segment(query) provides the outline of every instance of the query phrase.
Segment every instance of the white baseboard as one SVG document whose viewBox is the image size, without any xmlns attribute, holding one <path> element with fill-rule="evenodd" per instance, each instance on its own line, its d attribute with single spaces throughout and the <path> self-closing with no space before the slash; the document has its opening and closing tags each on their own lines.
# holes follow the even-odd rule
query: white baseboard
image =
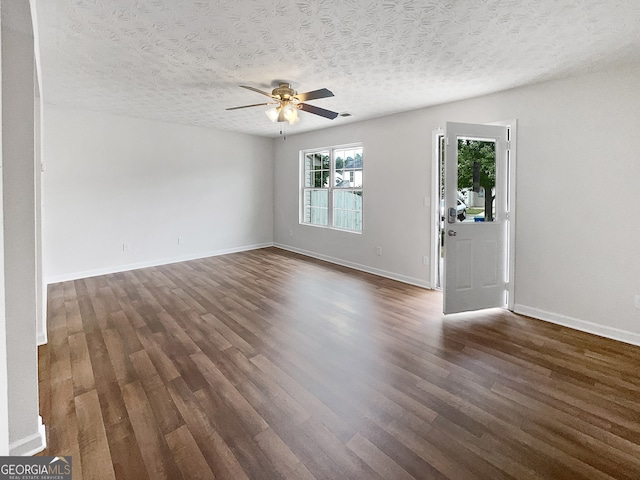
<svg viewBox="0 0 640 480">
<path fill-rule="evenodd" d="M 46 428 L 42 421 L 42 417 L 38 415 L 38 432 L 12 443 L 9 446 L 9 455 L 14 456 L 31 456 L 42 451 L 46 448 Z"/>
<path fill-rule="evenodd" d="M 187 261 L 252 250 L 273 246 L 272 242 L 267 243 L 244 246 L 196 254 L 177 257 L 152 260 L 150 261 L 104 268 L 86 271 L 68 273 L 59 275 L 47 276 L 44 281 L 48 284 L 52 284 L 67 281 L 103 275 L 128 271 L 144 268 L 152 267 Z"/>
<path fill-rule="evenodd" d="M 560 325 L 584 332 L 638 346 L 640 346 L 640 334 L 598 324 L 591 322 L 563 315 L 545 311 L 524 305 L 516 304 L 514 307 L 514 312 L 541 320 Z"/>
<path fill-rule="evenodd" d="M 40 329 L 37 332 L 37 345 L 39 346 L 44 345 L 48 343 L 47 324 L 47 316 L 48 294 L 47 284 L 43 280 L 42 285 L 42 300 L 41 317 L 40 322 L 37 322 L 37 329 Z"/>
<path fill-rule="evenodd" d="M 275 247 L 335 264 L 383 277 L 420 287 L 428 289 L 432 288 L 431 283 L 425 280 L 398 274 L 356 263 L 328 256 L 278 243 L 273 243 Z"/>
</svg>

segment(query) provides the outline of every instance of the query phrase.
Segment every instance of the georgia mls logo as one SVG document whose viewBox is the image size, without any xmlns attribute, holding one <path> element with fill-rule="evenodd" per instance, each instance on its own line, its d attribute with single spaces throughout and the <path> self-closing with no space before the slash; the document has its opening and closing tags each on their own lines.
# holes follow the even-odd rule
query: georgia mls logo
<svg viewBox="0 0 640 480">
<path fill-rule="evenodd" d="M 71 456 L 68 461 L 65 457 L 54 457 L 49 463 L 49 468 L 48 474 L 52 474 L 67 475 L 71 473 Z"/>
<path fill-rule="evenodd" d="M 72 456 L 52 457 L 29 457 L 11 456 L 9 457 L 0 457 L 0 480 L 71 480 L 72 476 Z"/>
</svg>

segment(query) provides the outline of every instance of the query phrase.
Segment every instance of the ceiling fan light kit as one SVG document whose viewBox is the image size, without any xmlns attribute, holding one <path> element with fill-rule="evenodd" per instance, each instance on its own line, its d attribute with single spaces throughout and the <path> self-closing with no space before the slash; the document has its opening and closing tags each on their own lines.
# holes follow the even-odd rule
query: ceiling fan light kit
<svg viewBox="0 0 640 480">
<path fill-rule="evenodd" d="M 274 123 L 287 121 L 291 126 L 299 121 L 298 109 L 300 110 L 327 118 L 332 120 L 338 116 L 338 113 L 308 104 L 303 101 L 325 98 L 334 96 L 332 92 L 325 88 L 304 93 L 299 94 L 293 89 L 289 83 L 281 83 L 270 93 L 265 92 L 254 87 L 241 85 L 242 88 L 248 89 L 269 97 L 275 101 L 258 104 L 253 104 L 236 107 L 227 108 L 227 110 L 234 110 L 259 106 L 276 105 L 265 112 L 269 119 Z"/>
<path fill-rule="evenodd" d="M 298 111 L 296 106 L 290 103 L 281 108 L 285 119 L 291 126 L 299 121 Z"/>
<path fill-rule="evenodd" d="M 273 123 L 287 121 L 291 125 L 296 124 L 299 120 L 298 112 L 297 106 L 289 102 L 283 102 L 286 103 L 284 106 L 280 105 L 277 107 L 273 107 L 264 112 Z"/>
<path fill-rule="evenodd" d="M 277 108 L 273 107 L 264 112 L 268 117 L 274 123 L 278 121 L 279 112 Z"/>
</svg>

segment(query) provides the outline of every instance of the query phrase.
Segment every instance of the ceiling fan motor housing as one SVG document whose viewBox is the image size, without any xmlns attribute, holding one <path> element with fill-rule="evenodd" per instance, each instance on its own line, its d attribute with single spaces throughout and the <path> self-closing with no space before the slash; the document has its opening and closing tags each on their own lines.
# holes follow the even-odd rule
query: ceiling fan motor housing
<svg viewBox="0 0 640 480">
<path fill-rule="evenodd" d="M 292 89 L 290 84 L 286 83 L 280 83 L 278 88 L 273 89 L 272 94 L 274 97 L 278 97 L 282 100 L 289 100 L 293 98 L 298 93 L 293 89 Z"/>
</svg>

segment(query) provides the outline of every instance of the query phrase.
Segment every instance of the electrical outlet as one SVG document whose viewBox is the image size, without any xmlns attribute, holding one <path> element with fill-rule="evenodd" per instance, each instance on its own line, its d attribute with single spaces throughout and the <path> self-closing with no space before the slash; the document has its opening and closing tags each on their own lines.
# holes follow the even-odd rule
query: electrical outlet
<svg viewBox="0 0 640 480">
<path fill-rule="evenodd" d="M 381 256 L 382 256 L 382 247 L 380 246 L 376 246 L 375 251 L 376 251 L 376 255 Z"/>
<path fill-rule="evenodd" d="M 183 243 L 183 238 L 182 236 L 178 236 L 178 237 L 177 241 L 178 245 L 182 245 Z"/>
<path fill-rule="evenodd" d="M 634 305 L 636 309 L 640 309 L 640 295 L 635 295 L 634 298 Z"/>
<path fill-rule="evenodd" d="M 122 247 L 123 252 L 125 252 L 129 251 L 130 247 L 130 244 L 128 243 L 124 243 L 123 242 Z"/>
<path fill-rule="evenodd" d="M 427 255 L 423 256 L 423 260 L 422 262 L 424 266 L 428 266 L 429 264 L 429 256 L 425 256 Z"/>
</svg>

